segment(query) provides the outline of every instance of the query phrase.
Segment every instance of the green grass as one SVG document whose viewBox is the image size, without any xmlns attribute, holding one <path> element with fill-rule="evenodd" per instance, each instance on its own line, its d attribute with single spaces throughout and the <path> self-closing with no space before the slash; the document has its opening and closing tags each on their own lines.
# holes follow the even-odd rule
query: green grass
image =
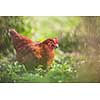
<svg viewBox="0 0 100 100">
<path fill-rule="evenodd" d="M 25 82 L 29 83 L 27 82 L 38 83 L 49 83 L 47 82 L 53 83 L 58 82 L 56 83 L 69 82 L 74 82 L 76 74 L 75 69 L 76 63 L 77 65 L 77 61 L 76 57 L 68 56 L 64 56 L 63 54 L 63 56 L 59 58 L 59 56 L 56 57 L 52 65 L 51 64 L 51 69 L 47 71 L 48 70 L 44 70 L 40 67 L 36 68 L 36 69 L 31 71 L 31 72 L 26 70 L 25 66 L 23 65 L 21 65 L 17 62 L 11 63 L 7 63 L 0 65 L 0 82 Z"/>
</svg>

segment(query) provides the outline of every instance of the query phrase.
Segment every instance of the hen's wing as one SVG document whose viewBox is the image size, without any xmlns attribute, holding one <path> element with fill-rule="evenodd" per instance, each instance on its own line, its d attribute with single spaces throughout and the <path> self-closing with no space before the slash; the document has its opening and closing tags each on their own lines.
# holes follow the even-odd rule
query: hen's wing
<svg viewBox="0 0 100 100">
<path fill-rule="evenodd" d="M 35 65 L 39 63 L 42 57 L 41 53 L 41 49 L 39 45 L 40 44 L 33 43 L 30 43 L 26 44 L 18 50 L 16 56 L 17 56 L 17 60 L 22 63 L 26 65 Z"/>
</svg>

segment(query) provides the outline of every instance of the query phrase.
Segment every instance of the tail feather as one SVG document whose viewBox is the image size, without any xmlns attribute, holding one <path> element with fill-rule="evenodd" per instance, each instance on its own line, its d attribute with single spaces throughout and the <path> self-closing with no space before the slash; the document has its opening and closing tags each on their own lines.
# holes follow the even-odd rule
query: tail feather
<svg viewBox="0 0 100 100">
<path fill-rule="evenodd" d="M 33 42 L 33 41 L 26 37 L 21 35 L 18 33 L 17 33 L 15 29 L 10 29 L 9 32 L 11 36 L 11 37 L 14 47 L 16 50 L 20 48 L 21 47 L 25 46 L 25 45 Z"/>
<path fill-rule="evenodd" d="M 11 38 L 13 42 L 16 42 L 21 39 L 21 35 L 17 33 L 14 29 L 10 29 L 9 31 Z"/>
</svg>

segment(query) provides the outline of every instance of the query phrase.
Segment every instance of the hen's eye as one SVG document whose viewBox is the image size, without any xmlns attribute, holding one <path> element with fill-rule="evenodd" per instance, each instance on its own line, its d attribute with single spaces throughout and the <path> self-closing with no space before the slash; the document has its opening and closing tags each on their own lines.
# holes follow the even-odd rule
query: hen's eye
<svg viewBox="0 0 100 100">
<path fill-rule="evenodd" d="M 54 44 L 52 41 L 49 43 L 53 45 Z"/>
</svg>

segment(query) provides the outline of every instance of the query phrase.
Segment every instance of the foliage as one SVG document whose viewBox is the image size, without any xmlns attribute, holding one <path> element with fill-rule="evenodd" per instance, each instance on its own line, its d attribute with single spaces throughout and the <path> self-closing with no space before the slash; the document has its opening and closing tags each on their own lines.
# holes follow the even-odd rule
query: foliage
<svg viewBox="0 0 100 100">
<path fill-rule="evenodd" d="M 1 36 L 0 40 L 0 44 L 1 48 L 2 48 L 0 52 L 5 54 L 6 55 L 10 53 L 8 52 L 13 52 L 13 51 L 10 38 L 8 33 L 8 29 L 12 28 L 16 29 L 20 34 L 21 32 L 21 34 L 33 39 L 33 41 L 42 41 L 47 38 L 57 37 L 63 41 L 65 42 L 63 43 L 61 41 L 61 44 L 60 42 L 61 48 L 67 48 L 65 46 L 71 48 L 69 49 L 73 48 L 73 45 L 76 44 L 77 40 L 76 41 L 72 32 L 71 34 L 72 29 L 76 29 L 75 28 L 79 23 L 79 17 L 60 17 L 62 16 L 54 17 L 47 17 L 49 16 L 43 17 L 37 17 L 23 16 L 25 17 L 19 16 L 6 16 L 2 17 L 4 16 L 0 17 L 0 22 L 2 23 L 0 27 L 0 38 Z M 63 34 L 67 36 L 63 36 L 68 38 L 61 38 L 62 32 L 66 34 Z M 69 46 L 65 45 L 65 43 L 69 44 L 67 45 Z M 73 38 L 73 42 L 71 42 L 72 40 Z M 65 47 L 64 45 L 63 47 L 63 45 L 64 43 Z M 66 33 L 67 31 L 67 35 Z"/>
<path fill-rule="evenodd" d="M 50 66 L 53 67 L 49 70 L 44 70 L 39 67 L 36 69 L 30 72 L 26 70 L 24 65 L 21 65 L 17 62 L 16 62 L 9 64 L 8 63 L 2 64 L 0 66 L 0 82 L 37 82 L 35 83 L 40 82 L 53 82 L 51 83 L 58 82 L 73 82 L 75 77 L 75 72 L 74 68 L 76 61 L 74 57 L 73 58 L 69 56 L 65 56 L 67 57 L 62 57 L 62 59 L 60 60 L 55 60 L 53 64 Z"/>
<path fill-rule="evenodd" d="M 59 42 L 60 48 L 63 52 L 69 52 L 78 51 L 79 49 L 80 43 L 80 39 L 81 37 L 78 33 L 78 35 L 73 32 L 67 32 L 65 36 L 62 38 L 61 38 Z"/>
<path fill-rule="evenodd" d="M 0 55 L 0 60 L 1 58 L 0 65 L 0 82 L 74 82 L 75 76 L 76 78 L 75 66 L 77 66 L 77 61 L 76 57 L 69 56 L 64 54 L 63 51 L 66 53 L 66 50 L 70 51 L 74 51 L 73 47 L 74 48 L 77 48 L 78 39 L 77 38 L 72 30 L 75 30 L 78 25 L 80 21 L 79 17 L 60 17 L 62 16 L 54 17 L 48 17 L 50 16 L 42 17 L 37 17 L 23 16 L 25 17 L 19 16 L 9 16 L 5 17 L 0 17 L 0 22 L 2 23 L 0 27 L 0 30 L 2 38 L 0 38 L 0 44 L 4 45 L 3 46 L 3 47 L 0 45 L 2 49 L 1 48 Z M 14 52 L 13 46 L 12 47 L 11 42 L 8 32 L 9 27 L 10 28 L 14 28 L 20 33 L 32 39 L 34 40 L 32 41 L 42 41 L 47 38 L 59 37 L 60 51 L 59 49 L 54 52 L 56 52 L 56 56 L 54 61 L 52 65 L 50 66 L 53 67 L 49 70 L 45 70 L 41 69 L 42 68 L 38 66 L 38 68 L 30 72 L 29 72 L 26 70 L 24 65 L 20 65 L 19 63 L 12 60 L 14 55 L 14 53 L 13 54 L 10 52 Z M 5 55 L 10 54 L 7 56 L 5 56 L 1 53 L 5 51 Z M 64 33 L 63 35 L 61 34 Z"/>
<path fill-rule="evenodd" d="M 19 16 L 21 17 L 15 16 L 1 16 L 0 19 L 0 24 L 1 22 L 0 27 L 0 58 L 2 58 L 2 56 L 7 56 L 8 54 L 8 57 L 10 53 L 14 53 L 13 48 L 11 44 L 11 40 L 9 35 L 8 32 L 9 29 L 12 28 L 16 29 L 17 31 L 22 33 L 23 31 L 23 35 L 27 35 L 26 33 L 31 33 L 32 28 L 31 27 L 29 23 L 29 18 L 27 21 L 27 17 L 23 17 Z M 28 36 L 32 36 L 29 34 L 28 35 Z"/>
<path fill-rule="evenodd" d="M 0 17 L 0 24 L 1 22 L 0 29 L 0 82 L 52 82 L 50 83 L 57 82 L 59 83 L 64 82 L 100 82 L 100 66 L 99 68 L 100 62 L 99 60 L 100 56 L 100 45 L 99 32 L 100 20 L 99 22 L 100 17 L 74 17 L 68 16 L 70 17 L 54 16 L 45 16 L 47 17 L 41 16 L 43 17 L 36 16 L 32 17 L 28 16 L 11 16 L 3 17 L 4 16 Z M 30 38 L 34 41 L 42 41 L 48 38 L 52 38 L 57 37 L 59 40 L 59 49 L 55 51 L 56 53 L 55 59 L 52 65 L 50 66 L 53 67 L 49 70 L 43 70 L 40 65 L 34 70 L 30 72 L 26 70 L 25 66 L 20 64 L 17 62 L 13 61 L 13 57 L 11 56 L 15 56 L 15 54 L 8 31 L 9 28 L 14 28 L 20 33 Z"/>
</svg>

